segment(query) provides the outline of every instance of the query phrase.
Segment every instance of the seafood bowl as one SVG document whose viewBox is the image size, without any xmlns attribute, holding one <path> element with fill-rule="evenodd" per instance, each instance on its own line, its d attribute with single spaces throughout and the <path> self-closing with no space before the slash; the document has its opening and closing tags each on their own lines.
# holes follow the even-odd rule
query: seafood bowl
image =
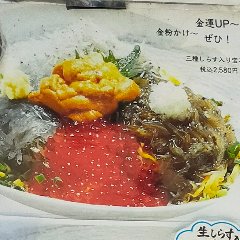
<svg viewBox="0 0 240 240">
<path fill-rule="evenodd" d="M 23 35 L 17 41 L 15 34 L 5 32 L 9 23 L 2 24 L 5 38 L 1 37 L 0 87 L 1 91 L 0 102 L 0 194 L 31 207 L 62 216 L 80 219 L 107 219 L 158 220 L 180 216 L 238 198 L 237 184 L 240 171 L 240 153 L 238 112 L 239 108 L 237 102 L 240 85 L 237 78 L 232 79 L 232 84 L 227 83 L 226 77 L 210 75 L 208 82 L 202 74 L 197 74 L 191 67 L 186 71 L 186 62 L 178 63 L 171 61 L 187 54 L 186 49 L 174 49 L 156 46 L 154 39 L 148 44 L 143 41 L 142 36 L 120 36 L 110 30 L 110 26 L 100 27 L 86 17 L 77 22 L 72 23 L 74 18 L 70 13 L 64 26 L 46 23 L 33 26 L 23 18 L 18 20 L 27 26 L 23 31 L 27 33 L 35 29 L 34 35 L 27 39 Z M 48 13 L 45 9 L 42 16 Z"/>
</svg>

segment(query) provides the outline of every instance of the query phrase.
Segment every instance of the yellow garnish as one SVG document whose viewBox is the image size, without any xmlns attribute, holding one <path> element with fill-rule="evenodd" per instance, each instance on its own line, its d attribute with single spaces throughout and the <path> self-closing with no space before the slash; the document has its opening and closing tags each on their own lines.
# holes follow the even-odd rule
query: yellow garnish
<svg viewBox="0 0 240 240">
<path fill-rule="evenodd" d="M 0 172 L 0 178 L 4 178 L 6 175 L 4 172 Z"/>
<path fill-rule="evenodd" d="M 142 142 L 141 145 L 138 149 L 137 151 L 139 155 L 143 158 L 152 160 L 153 162 L 157 162 L 157 159 L 153 156 L 143 151 L 144 144 Z"/>
<path fill-rule="evenodd" d="M 205 200 L 218 197 L 225 195 L 226 195 L 227 191 L 227 189 L 222 189 L 222 185 L 223 185 L 227 170 L 225 167 L 225 169 L 209 173 L 209 175 L 205 176 L 205 177 L 202 182 L 194 193 L 190 194 L 188 194 L 187 199 L 189 202 L 189 199 L 196 200 Z"/>
<path fill-rule="evenodd" d="M 231 116 L 228 114 L 224 116 L 224 122 L 226 123 L 230 121 L 231 120 Z"/>
<path fill-rule="evenodd" d="M 160 73 L 162 76 L 164 78 L 172 83 L 176 86 L 177 86 L 181 85 L 181 81 L 179 80 L 175 77 L 169 74 L 168 73 L 166 70 L 162 69 L 160 72 Z"/>
<path fill-rule="evenodd" d="M 0 172 L 6 173 L 10 173 L 11 172 L 11 168 L 5 163 L 1 163 L 0 161 Z"/>
<path fill-rule="evenodd" d="M 175 86 L 179 86 L 181 83 L 178 79 L 173 76 L 169 76 L 168 79 L 171 83 L 172 82 Z"/>
<path fill-rule="evenodd" d="M 0 86 L 1 94 L 2 96 L 6 96 L 10 99 L 19 99 L 26 98 L 30 92 L 31 90 L 30 82 L 29 78 L 26 74 L 19 70 L 13 70 L 2 74 L 2 78 L 0 80 Z"/>
<path fill-rule="evenodd" d="M 13 183 L 14 186 L 17 187 L 24 188 L 25 186 L 25 185 L 20 179 L 16 179 Z"/>
<path fill-rule="evenodd" d="M 190 193 L 186 195 L 185 200 L 186 202 L 193 201 L 200 201 L 215 198 L 221 197 L 226 195 L 228 191 L 228 187 L 232 184 L 233 184 L 237 177 L 239 176 L 240 172 L 240 165 L 236 164 L 233 169 L 231 174 L 228 176 L 226 176 L 227 170 L 227 168 L 218 171 L 210 172 L 209 175 L 205 176 L 205 177 L 194 193 Z"/>
<path fill-rule="evenodd" d="M 199 196 L 203 191 L 208 180 L 209 180 L 209 176 L 206 176 L 201 184 L 197 190 L 192 194 L 189 195 L 194 198 L 195 198 Z"/>
</svg>

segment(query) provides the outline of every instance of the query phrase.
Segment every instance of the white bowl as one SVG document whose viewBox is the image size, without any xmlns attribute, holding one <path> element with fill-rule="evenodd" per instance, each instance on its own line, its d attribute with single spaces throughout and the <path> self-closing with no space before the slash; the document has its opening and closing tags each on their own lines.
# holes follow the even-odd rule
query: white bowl
<svg viewBox="0 0 240 240">
<path fill-rule="evenodd" d="M 189 203 L 178 205 L 172 205 L 156 207 L 126 207 L 112 206 L 96 205 L 73 202 L 56 199 L 43 196 L 39 196 L 31 193 L 23 192 L 0 185 L 0 193 L 4 196 L 8 198 L 16 201 L 30 207 L 50 213 L 66 217 L 77 219 L 111 220 L 162 220 L 181 216 L 197 211 L 201 210 L 206 207 L 214 205 L 221 201 L 225 199 L 225 197 L 222 198 L 209 200 L 196 203 Z"/>
</svg>

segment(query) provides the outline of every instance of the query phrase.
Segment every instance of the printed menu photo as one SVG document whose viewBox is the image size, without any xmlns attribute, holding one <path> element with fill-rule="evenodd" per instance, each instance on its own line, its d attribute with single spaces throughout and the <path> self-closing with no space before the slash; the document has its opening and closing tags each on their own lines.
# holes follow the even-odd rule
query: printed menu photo
<svg viewBox="0 0 240 240">
<path fill-rule="evenodd" d="M 129 2 L 123 7 L 115 9 L 108 7 L 95 8 L 67 9 L 65 4 L 41 3 L 0 3 L 0 175 L 0 194 L 10 199 L 36 209 L 74 219 L 159 221 L 169 225 L 169 229 L 165 231 L 160 239 L 231 239 L 235 240 L 240 238 L 239 228 L 240 224 L 239 212 L 240 134 L 240 11 L 237 5 L 177 4 Z M 171 225 L 171 219 L 177 219 L 177 224 Z"/>
</svg>

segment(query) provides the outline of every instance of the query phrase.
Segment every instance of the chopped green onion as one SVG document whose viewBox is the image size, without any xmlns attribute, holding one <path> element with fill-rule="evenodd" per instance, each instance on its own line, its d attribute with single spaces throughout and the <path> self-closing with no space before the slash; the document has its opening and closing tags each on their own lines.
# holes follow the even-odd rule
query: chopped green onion
<svg viewBox="0 0 240 240">
<path fill-rule="evenodd" d="M 109 55 L 105 57 L 103 57 L 103 60 L 106 62 L 111 62 L 115 64 L 117 64 L 117 60 L 114 55 L 112 51 L 110 49 L 109 51 Z"/>
<path fill-rule="evenodd" d="M 218 106 L 223 106 L 223 102 L 221 101 L 215 100 L 214 98 L 210 99 Z"/>
<path fill-rule="evenodd" d="M 0 184 L 4 186 L 11 187 L 12 187 L 12 183 L 10 181 L 6 180 L 0 180 Z"/>
<path fill-rule="evenodd" d="M 5 163 L 0 163 L 0 171 L 6 173 L 12 172 L 11 171 L 11 170 L 9 166 Z"/>
<path fill-rule="evenodd" d="M 43 174 L 40 174 L 35 176 L 36 181 L 40 184 L 47 179 L 45 177 Z"/>
<path fill-rule="evenodd" d="M 76 59 L 80 59 L 80 57 L 79 53 L 75 48 L 75 57 Z"/>
<path fill-rule="evenodd" d="M 236 143 L 229 147 L 228 148 L 226 151 L 227 155 L 230 159 L 235 159 L 239 153 L 240 151 L 240 143 L 238 142 L 236 142 Z"/>
</svg>

